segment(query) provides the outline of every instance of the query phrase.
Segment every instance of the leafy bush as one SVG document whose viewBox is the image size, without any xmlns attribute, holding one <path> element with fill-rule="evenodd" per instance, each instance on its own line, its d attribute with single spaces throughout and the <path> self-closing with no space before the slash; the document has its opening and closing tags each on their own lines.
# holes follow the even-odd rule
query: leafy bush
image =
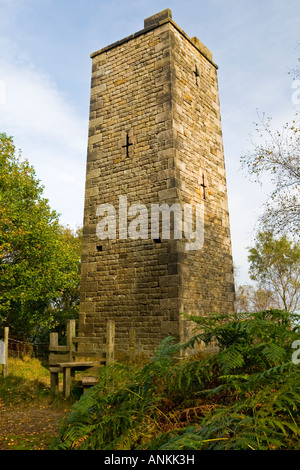
<svg viewBox="0 0 300 470">
<path fill-rule="evenodd" d="M 197 324 L 200 332 L 184 345 L 176 344 L 171 337 L 166 338 L 154 353 L 154 357 L 138 371 L 117 363 L 101 370 L 99 384 L 82 396 L 62 422 L 59 435 L 52 445 L 53 449 L 128 449 L 149 450 L 232 449 L 236 450 L 251 449 L 299 449 L 300 376 L 297 366 L 291 362 L 291 344 L 298 336 L 298 317 L 283 311 L 272 310 L 263 312 L 236 316 L 216 315 L 189 318 Z M 178 359 L 178 353 L 189 348 L 195 348 L 198 343 L 207 346 L 213 344 L 217 351 L 212 354 L 201 353 L 196 357 L 183 360 Z"/>
</svg>

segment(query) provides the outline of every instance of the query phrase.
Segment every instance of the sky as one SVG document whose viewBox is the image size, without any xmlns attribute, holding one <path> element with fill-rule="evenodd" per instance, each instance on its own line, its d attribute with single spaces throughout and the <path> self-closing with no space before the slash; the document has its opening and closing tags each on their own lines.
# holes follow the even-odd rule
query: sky
<svg viewBox="0 0 300 470">
<path fill-rule="evenodd" d="M 197 36 L 212 52 L 214 61 L 219 66 L 218 75 L 229 204 L 233 257 L 238 284 L 248 283 L 248 248 L 253 242 L 257 228 L 257 220 L 271 188 L 267 181 L 261 188 L 241 166 L 240 156 L 252 150 L 252 139 L 255 135 L 255 124 L 264 115 L 272 117 L 272 125 L 277 129 L 292 119 L 296 111 L 292 76 L 289 72 L 296 67 L 300 51 L 300 4 L 299 0 L 170 0 L 166 1 L 126 0 L 0 0 L 0 131 L 14 137 L 14 143 L 35 169 L 37 176 L 44 188 L 44 196 L 48 198 L 50 206 L 59 213 L 61 224 L 75 228 L 81 226 L 83 221 L 84 193 L 91 71 L 91 53 L 144 28 L 144 19 L 169 7 L 175 22 L 191 37 Z"/>
</svg>

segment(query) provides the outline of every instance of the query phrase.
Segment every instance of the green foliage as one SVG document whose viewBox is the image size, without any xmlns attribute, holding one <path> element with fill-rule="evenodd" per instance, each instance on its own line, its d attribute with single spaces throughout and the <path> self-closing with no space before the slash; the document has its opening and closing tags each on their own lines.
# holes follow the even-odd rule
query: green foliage
<svg viewBox="0 0 300 470">
<path fill-rule="evenodd" d="M 77 287 L 80 279 L 78 269 L 80 255 L 79 246 L 77 242 L 78 236 L 60 225 L 57 213 L 50 209 L 47 199 L 43 198 L 43 189 L 36 177 L 34 169 L 16 153 L 12 138 L 0 133 L 0 325 L 4 323 L 10 327 L 12 333 L 24 338 L 38 333 L 40 329 L 48 326 L 55 321 L 53 305 L 62 294 Z"/>
<path fill-rule="evenodd" d="M 100 382 L 82 397 L 73 407 L 70 413 L 62 424 L 61 437 L 53 444 L 53 448 L 64 449 L 116 449 L 130 449 L 137 445 L 141 440 L 149 438 L 152 434 L 152 430 L 158 426 L 157 421 L 166 414 L 158 406 L 161 402 L 161 396 L 156 394 L 161 386 L 161 382 L 165 380 L 165 373 L 169 370 L 171 358 L 170 353 L 174 351 L 174 343 L 171 338 L 167 338 L 156 353 L 152 361 L 144 366 L 140 371 L 135 372 L 130 368 L 117 363 L 103 369 L 99 376 Z"/>
<path fill-rule="evenodd" d="M 232 401 L 226 406 L 219 404 L 213 412 L 194 425 L 179 431 L 168 433 L 164 436 L 159 436 L 159 449 L 168 450 L 194 449 L 217 450 L 250 450 L 295 449 L 299 448 L 300 429 L 299 424 L 300 390 L 299 371 L 293 370 L 293 366 L 281 366 L 260 374 L 256 374 L 252 377 L 244 376 L 229 376 L 223 378 L 224 382 L 223 391 L 227 394 L 236 393 L 238 398 Z M 153 448 L 152 443 L 148 447 Z"/>
<path fill-rule="evenodd" d="M 291 343 L 299 337 L 298 328 L 299 317 L 280 310 L 270 310 L 252 314 L 243 314 L 238 316 L 214 315 L 191 318 L 199 326 L 199 333 L 184 345 L 176 344 L 170 336 L 163 341 L 151 360 L 138 371 L 117 363 L 102 370 L 99 384 L 82 396 L 62 422 L 59 435 L 52 445 L 52 449 L 114 449 L 159 450 L 232 449 L 236 450 L 255 449 L 297 449 L 300 444 L 300 377 L 298 367 L 291 362 L 292 350 Z M 195 348 L 197 344 L 214 345 L 216 350 L 213 354 L 200 354 L 189 359 L 178 359 L 178 353 L 189 348 Z"/>
<path fill-rule="evenodd" d="M 271 298 L 271 302 L 278 308 L 282 308 L 288 311 L 293 312 L 299 310 L 300 306 L 300 247 L 299 243 L 292 243 L 285 235 L 275 238 L 271 232 L 259 232 L 255 240 L 255 244 L 249 251 L 249 256 L 250 268 L 249 272 L 252 279 L 258 282 L 260 286 L 269 292 Z"/>
</svg>

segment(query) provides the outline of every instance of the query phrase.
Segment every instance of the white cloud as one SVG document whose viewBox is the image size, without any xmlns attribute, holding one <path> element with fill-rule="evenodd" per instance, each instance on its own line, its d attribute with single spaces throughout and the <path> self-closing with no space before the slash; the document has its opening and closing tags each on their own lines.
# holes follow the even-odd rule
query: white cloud
<svg viewBox="0 0 300 470">
<path fill-rule="evenodd" d="M 79 115 L 75 108 L 59 90 L 51 78 L 25 61 L 16 59 L 14 63 L 6 59 L 0 65 L 0 79 L 5 85 L 5 103 L 0 106 L 0 131 L 14 136 L 15 145 L 22 150 L 23 155 L 35 168 L 37 176 L 45 187 L 45 196 L 49 199 L 51 207 L 62 214 L 61 222 L 75 226 L 78 222 L 78 215 L 83 209 L 85 170 L 87 135 L 87 118 Z"/>
<path fill-rule="evenodd" d="M 6 63 L 5 67 L 0 67 L 0 75 L 1 79 L 6 85 L 6 105 L 2 109 L 0 121 L 2 126 L 5 125 L 14 128 L 18 132 L 34 134 L 37 136 L 58 141 L 64 141 L 69 148 L 77 150 L 85 144 L 85 123 L 77 116 L 72 107 L 57 89 L 48 76 L 40 73 L 30 66 L 26 67 L 14 66 Z"/>
</svg>

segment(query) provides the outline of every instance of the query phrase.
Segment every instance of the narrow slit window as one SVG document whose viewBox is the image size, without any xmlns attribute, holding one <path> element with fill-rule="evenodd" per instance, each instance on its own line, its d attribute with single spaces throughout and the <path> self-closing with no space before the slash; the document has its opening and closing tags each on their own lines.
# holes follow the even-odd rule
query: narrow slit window
<svg viewBox="0 0 300 470">
<path fill-rule="evenodd" d="M 206 191 L 207 185 L 205 183 L 205 177 L 203 173 L 202 175 L 202 180 L 200 186 L 202 187 L 203 195 L 203 199 L 206 199 Z"/>
<path fill-rule="evenodd" d="M 198 65 L 195 65 L 194 74 L 197 87 L 199 84 L 200 75 L 199 70 L 197 66 Z"/>
<path fill-rule="evenodd" d="M 126 156 L 127 158 L 129 157 L 129 153 L 130 147 L 134 144 L 131 141 L 131 139 L 128 132 L 127 134 L 126 132 L 125 144 L 121 146 L 123 147 L 121 148 L 125 148 L 126 150 Z"/>
</svg>

